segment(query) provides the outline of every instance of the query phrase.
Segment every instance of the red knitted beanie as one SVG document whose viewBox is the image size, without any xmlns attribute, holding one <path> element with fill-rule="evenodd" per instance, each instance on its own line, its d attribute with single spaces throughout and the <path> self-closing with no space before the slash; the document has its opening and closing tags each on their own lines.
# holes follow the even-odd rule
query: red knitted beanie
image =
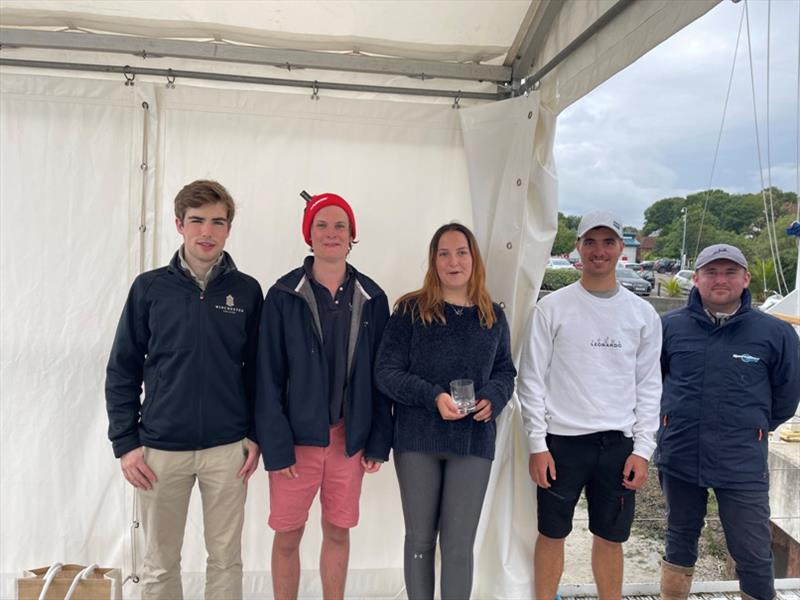
<svg viewBox="0 0 800 600">
<path fill-rule="evenodd" d="M 321 209 L 330 206 L 337 206 L 344 210 L 348 218 L 352 238 L 356 238 L 356 225 L 353 212 L 350 206 L 341 196 L 331 193 L 323 193 L 312 197 L 307 203 L 303 214 L 302 229 L 302 233 L 307 244 L 311 247 L 311 227 L 315 216 Z"/>
</svg>

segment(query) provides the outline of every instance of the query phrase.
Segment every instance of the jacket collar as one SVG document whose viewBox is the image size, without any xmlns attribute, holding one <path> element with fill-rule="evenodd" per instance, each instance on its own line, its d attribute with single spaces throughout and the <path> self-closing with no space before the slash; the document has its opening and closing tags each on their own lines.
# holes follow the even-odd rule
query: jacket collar
<svg viewBox="0 0 800 600">
<path fill-rule="evenodd" d="M 693 287 L 690 292 L 687 304 L 688 308 L 692 315 L 707 323 L 712 324 L 704 309 L 701 296 L 697 288 Z M 740 301 L 740 307 L 736 312 L 727 322 L 737 319 L 741 315 L 751 310 L 751 305 L 752 297 L 748 288 L 745 288 L 742 293 Z"/>
<path fill-rule="evenodd" d="M 302 268 L 307 279 L 321 285 L 314 279 L 313 274 L 314 256 L 307 256 L 304 260 Z M 355 270 L 349 263 L 345 263 L 345 276 L 342 285 L 349 281 L 355 271 Z"/>
<path fill-rule="evenodd" d="M 349 277 L 354 277 L 355 292 L 364 295 L 365 300 L 370 300 L 385 293 L 371 279 L 361 273 L 348 262 L 347 267 Z M 275 284 L 276 288 L 291 293 L 299 293 L 301 288 L 306 285 L 310 285 L 304 266 L 294 269 L 278 279 Z"/>
<path fill-rule="evenodd" d="M 215 279 L 234 271 L 238 270 L 232 258 L 227 252 L 223 251 L 218 262 L 212 268 L 207 279 L 207 285 Z M 173 256 L 167 268 L 169 272 L 182 276 L 189 280 L 193 285 L 198 285 L 191 273 L 183 268 L 180 253 L 180 249 L 178 249 Z"/>
</svg>

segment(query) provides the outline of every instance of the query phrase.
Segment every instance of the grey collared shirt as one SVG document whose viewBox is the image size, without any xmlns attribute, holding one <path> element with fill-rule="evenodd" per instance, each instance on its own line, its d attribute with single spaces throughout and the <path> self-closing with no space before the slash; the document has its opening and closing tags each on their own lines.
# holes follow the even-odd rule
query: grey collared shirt
<svg viewBox="0 0 800 600">
<path fill-rule="evenodd" d="M 711 321 L 713 323 L 718 326 L 723 324 L 729 319 L 736 314 L 741 307 L 741 302 L 732 313 L 712 313 L 708 308 L 704 307 L 704 311 Z"/>
<path fill-rule="evenodd" d="M 205 278 L 201 278 L 191 269 L 190 265 L 186 262 L 184 252 L 184 246 L 182 245 L 179 250 L 178 254 L 181 267 L 185 272 L 193 278 L 203 292 L 212 279 L 218 274 L 219 270 L 218 268 L 221 264 L 224 258 L 224 252 L 221 252 L 214 264 L 209 269 L 206 274 Z"/>
</svg>

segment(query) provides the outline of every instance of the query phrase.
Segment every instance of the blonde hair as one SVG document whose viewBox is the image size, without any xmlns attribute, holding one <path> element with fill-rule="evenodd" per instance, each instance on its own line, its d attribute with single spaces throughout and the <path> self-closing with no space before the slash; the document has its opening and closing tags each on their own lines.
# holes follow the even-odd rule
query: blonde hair
<svg viewBox="0 0 800 600">
<path fill-rule="evenodd" d="M 430 242 L 428 257 L 428 268 L 421 288 L 402 296 L 395 304 L 394 310 L 411 311 L 412 321 L 418 318 L 427 326 L 435 320 L 445 325 L 444 304 L 442 288 L 436 267 L 436 262 L 439 242 L 444 233 L 456 231 L 465 235 L 472 259 L 472 271 L 468 282 L 467 295 L 470 302 L 477 307 L 481 325 L 490 329 L 497 319 L 491 298 L 485 286 L 485 268 L 475 236 L 466 226 L 453 222 L 441 226 L 434 234 Z"/>
</svg>

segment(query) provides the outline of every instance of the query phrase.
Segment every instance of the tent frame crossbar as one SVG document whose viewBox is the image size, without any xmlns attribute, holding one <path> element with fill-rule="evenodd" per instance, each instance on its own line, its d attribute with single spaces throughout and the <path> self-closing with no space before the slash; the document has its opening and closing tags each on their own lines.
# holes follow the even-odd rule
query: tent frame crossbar
<svg viewBox="0 0 800 600">
<path fill-rule="evenodd" d="M 300 80 L 193 71 L 110 65 L 14 59 L 0 58 L 0 66 L 107 73 L 124 75 L 130 83 L 136 75 L 164 77 L 170 85 L 178 79 L 196 79 L 250 84 L 305 88 L 312 89 L 312 97 L 316 97 L 321 89 L 332 90 L 434 97 L 446 97 L 454 99 L 454 107 L 458 107 L 458 100 L 469 99 L 494 101 L 503 98 L 499 93 L 404 87 Z"/>
<path fill-rule="evenodd" d="M 374 56 L 351 53 L 321 52 L 239 45 L 228 43 L 151 38 L 137 36 L 5 28 L 0 28 L 0 43 L 4 47 L 22 47 L 127 54 L 147 58 L 163 57 L 261 65 L 289 69 L 315 69 L 405 76 L 422 79 L 438 78 L 496 83 L 507 82 L 511 80 L 511 68 L 507 66 Z"/>
</svg>

